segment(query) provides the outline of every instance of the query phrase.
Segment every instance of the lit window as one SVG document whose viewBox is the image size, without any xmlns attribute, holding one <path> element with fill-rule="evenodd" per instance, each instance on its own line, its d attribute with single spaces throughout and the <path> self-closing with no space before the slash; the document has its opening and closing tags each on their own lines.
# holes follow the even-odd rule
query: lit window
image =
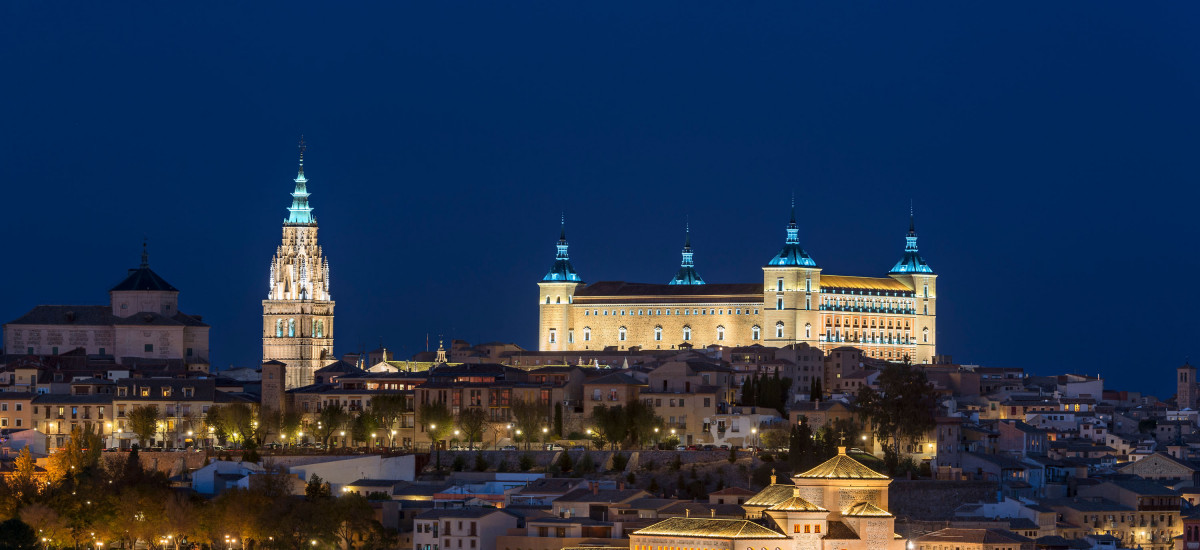
<svg viewBox="0 0 1200 550">
<path fill-rule="evenodd" d="M 760 339 L 760 327 L 756 325 L 752 327 L 752 340 L 756 340 L 756 341 Z"/>
<path fill-rule="evenodd" d="M 626 341 L 627 330 L 626 327 L 620 327 L 618 333 L 618 337 L 619 341 Z"/>
<path fill-rule="evenodd" d="M 717 329 L 717 340 L 720 341 L 724 341 L 725 337 L 725 328 L 722 326 L 718 326 Z"/>
<path fill-rule="evenodd" d="M 590 327 L 585 327 L 583 330 L 583 337 L 585 342 L 587 342 L 591 340 L 591 331 Z"/>
<path fill-rule="evenodd" d="M 692 334 L 692 329 L 688 325 L 683 328 L 683 341 L 690 341 Z"/>
<path fill-rule="evenodd" d="M 777 322 L 776 327 L 776 338 L 784 338 L 784 322 Z"/>
<path fill-rule="evenodd" d="M 661 341 L 662 339 L 662 327 L 660 326 L 656 326 L 654 330 L 654 337 L 655 341 Z"/>
<path fill-rule="evenodd" d="M 556 343 L 556 329 L 549 329 L 548 340 L 549 343 Z"/>
</svg>

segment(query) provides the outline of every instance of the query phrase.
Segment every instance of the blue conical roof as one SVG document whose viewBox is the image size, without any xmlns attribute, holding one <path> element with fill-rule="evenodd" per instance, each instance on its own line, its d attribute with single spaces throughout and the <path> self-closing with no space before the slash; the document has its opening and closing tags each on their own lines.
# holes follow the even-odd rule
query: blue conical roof
<svg viewBox="0 0 1200 550">
<path fill-rule="evenodd" d="M 917 242 L 917 235 L 915 231 L 915 221 L 911 212 L 910 215 L 910 227 L 906 239 L 906 245 L 903 257 L 895 265 L 888 274 L 921 273 L 933 274 L 934 272 L 921 256 L 918 251 Z"/>
<path fill-rule="evenodd" d="M 798 236 L 798 227 L 796 222 L 794 201 L 793 201 L 790 221 L 787 227 L 787 236 L 784 247 L 769 261 L 768 266 L 791 266 L 818 267 L 814 259 L 800 246 Z"/>
<path fill-rule="evenodd" d="M 574 269 L 569 259 L 568 250 L 568 244 L 565 235 L 565 218 L 560 231 L 560 238 L 556 246 L 557 252 L 555 261 L 550 271 L 543 277 L 542 282 L 560 281 L 565 282 L 583 282 Z"/>
<path fill-rule="evenodd" d="M 669 283 L 671 285 L 702 285 L 706 283 L 699 275 L 695 269 L 694 265 L 692 249 L 690 243 L 690 227 L 685 233 L 685 244 L 682 253 L 682 259 L 680 268 L 674 277 Z"/>
</svg>

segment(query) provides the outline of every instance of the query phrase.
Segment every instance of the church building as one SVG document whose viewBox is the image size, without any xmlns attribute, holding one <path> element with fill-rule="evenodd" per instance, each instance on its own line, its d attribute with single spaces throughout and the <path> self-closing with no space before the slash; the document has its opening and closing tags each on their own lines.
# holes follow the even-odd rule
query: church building
<svg viewBox="0 0 1200 550">
<path fill-rule="evenodd" d="M 792 476 L 793 484 L 777 483 L 773 474 L 771 484 L 742 504 L 749 519 L 725 519 L 696 517 L 670 518 L 630 534 L 630 550 L 904 550 L 907 541 L 895 533 L 895 518 L 887 509 L 890 478 L 872 470 L 846 454 L 846 447 L 840 447 L 837 456 L 806 472 Z"/>
<path fill-rule="evenodd" d="M 827 353 L 835 347 L 850 346 L 862 349 L 867 356 L 896 362 L 908 358 L 914 363 L 933 363 L 936 352 L 936 274 L 918 252 L 916 227 L 911 215 L 903 256 L 882 278 L 826 274 L 801 245 L 794 203 L 783 246 L 762 268 L 762 282 L 709 284 L 698 274 L 689 233 L 685 239 L 680 269 L 667 284 L 603 281 L 586 284 L 571 263 L 563 225 L 553 266 L 538 284 L 539 322 L 538 345 L 540 351 L 621 350 L 637 347 L 646 350 L 688 347 L 767 345 L 775 348 L 804 342 Z"/>
<path fill-rule="evenodd" d="M 318 227 L 310 205 L 303 163 L 305 146 L 301 140 L 299 168 L 288 216 L 283 225 L 282 242 L 271 261 L 267 299 L 263 301 L 263 362 L 283 362 L 286 390 L 313 384 L 315 371 L 336 360 L 333 355 L 334 305 L 329 288 L 329 265 L 318 243 L 317 234 Z"/>
<path fill-rule="evenodd" d="M 150 268 L 148 251 L 144 242 L 140 267 L 128 270 L 126 277 L 109 290 L 110 303 L 106 305 L 38 305 L 21 317 L 4 325 L 4 348 L 9 354 L 56 355 L 79 349 L 89 356 L 110 357 L 115 363 L 128 366 L 147 365 L 162 365 L 204 372 L 209 370 L 209 326 L 197 315 L 189 315 L 179 311 L 179 291 Z"/>
</svg>

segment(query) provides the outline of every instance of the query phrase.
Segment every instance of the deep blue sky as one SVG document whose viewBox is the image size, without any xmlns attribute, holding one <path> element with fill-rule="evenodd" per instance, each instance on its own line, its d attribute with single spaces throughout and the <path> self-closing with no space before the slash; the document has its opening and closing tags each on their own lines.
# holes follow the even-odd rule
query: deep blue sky
<svg viewBox="0 0 1200 550">
<path fill-rule="evenodd" d="M 3 179 L 5 265 L 0 316 L 9 321 L 39 303 L 105 303 L 107 289 L 137 264 L 142 235 L 149 236 L 152 267 L 181 290 L 181 307 L 211 322 L 214 365 L 253 365 L 260 359 L 260 304 L 295 174 L 296 140 L 302 132 L 310 143 L 306 168 L 337 303 L 337 353 L 385 344 L 405 355 L 422 348 L 427 334 L 534 345 L 536 282 L 551 265 L 560 211 L 566 211 L 573 263 L 586 280 L 668 281 L 678 264 L 684 221 L 690 215 L 698 270 L 709 282 L 754 282 L 783 240 L 789 193 L 797 193 L 802 242 L 828 274 L 882 275 L 900 257 L 910 198 L 915 202 L 922 252 L 939 274 L 939 350 L 965 363 L 1106 374 L 1110 385 L 1170 395 L 1174 367 L 1197 350 L 1199 297 L 1195 294 L 1200 103 L 1200 7 L 1193 3 L 1104 3 L 684 2 L 431 3 L 369 6 L 300 2 L 242 5 L 12 1 L 0 4 L 0 175 Z"/>
</svg>

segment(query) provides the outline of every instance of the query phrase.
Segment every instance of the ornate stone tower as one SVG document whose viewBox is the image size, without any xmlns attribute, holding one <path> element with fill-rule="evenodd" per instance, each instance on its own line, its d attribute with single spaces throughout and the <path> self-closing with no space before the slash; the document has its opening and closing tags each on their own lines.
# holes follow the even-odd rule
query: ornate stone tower
<svg viewBox="0 0 1200 550">
<path fill-rule="evenodd" d="M 888 275 L 913 289 L 915 317 L 916 321 L 913 334 L 916 342 L 916 356 L 911 358 L 913 364 L 933 364 L 936 354 L 936 274 L 921 256 L 918 251 L 914 217 L 910 209 L 910 226 L 907 234 L 904 255 L 890 271 Z"/>
<path fill-rule="evenodd" d="M 565 218 L 562 223 L 555 261 L 551 269 L 538 284 L 539 288 L 539 321 L 538 348 L 542 351 L 560 351 L 569 349 L 568 345 L 574 343 L 574 328 L 570 326 L 571 320 L 570 310 L 576 289 L 585 283 L 575 271 L 569 259 L 567 241 L 565 237 Z"/>
<path fill-rule="evenodd" d="M 333 324 L 334 304 L 329 293 L 329 266 L 317 241 L 317 224 L 309 204 L 303 165 L 304 143 L 301 139 L 299 168 L 288 217 L 283 226 L 282 242 L 273 257 L 270 269 L 268 298 L 263 301 L 263 362 L 278 361 L 286 364 L 284 380 L 287 390 L 313 383 L 313 373 L 333 360 Z"/>
<path fill-rule="evenodd" d="M 820 310 L 821 269 L 799 243 L 794 198 L 784 247 L 764 266 L 763 339 L 770 346 L 783 346 L 801 342 L 816 346 L 818 341 Z"/>
</svg>

